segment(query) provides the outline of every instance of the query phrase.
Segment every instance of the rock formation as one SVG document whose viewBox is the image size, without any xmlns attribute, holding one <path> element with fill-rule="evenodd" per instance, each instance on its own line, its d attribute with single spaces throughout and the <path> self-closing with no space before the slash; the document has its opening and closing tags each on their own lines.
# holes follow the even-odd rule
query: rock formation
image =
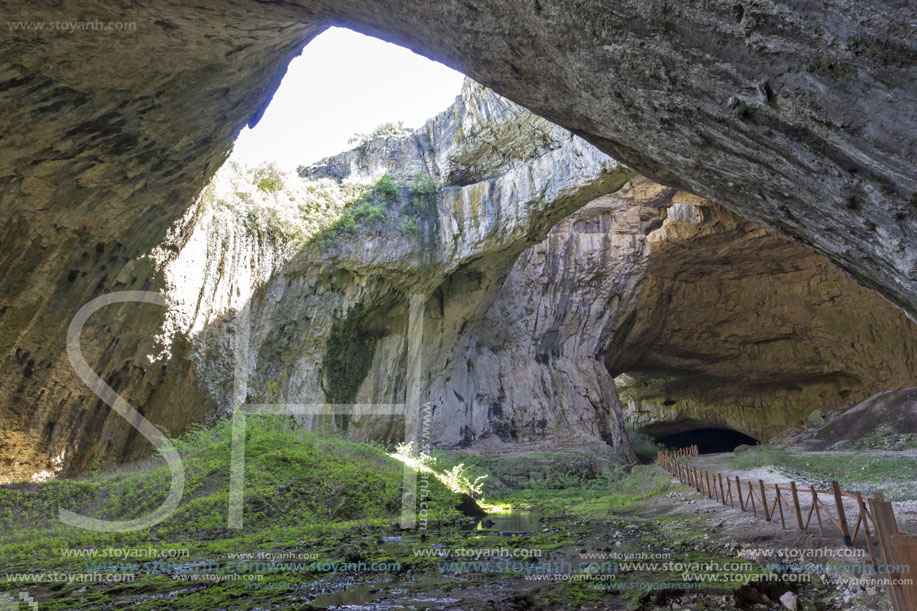
<svg viewBox="0 0 917 611">
<path fill-rule="evenodd" d="M 917 326 L 874 292 L 854 284 L 825 259 L 694 195 L 669 191 L 672 199 L 664 224 L 647 236 L 651 251 L 648 273 L 626 334 L 606 356 L 607 366 L 617 378 L 628 420 L 639 429 L 659 435 L 703 426 L 732 428 L 764 441 L 789 427 L 799 426 L 813 409 L 847 406 L 880 390 L 912 385 L 917 378 Z"/>
<path fill-rule="evenodd" d="M 101 404 L 86 395 L 63 354 L 67 323 L 82 303 L 115 289 L 163 289 L 166 281 L 146 254 L 166 242 L 169 228 L 192 215 L 191 204 L 221 163 L 241 126 L 256 123 L 290 60 L 313 37 L 330 24 L 346 25 L 412 48 L 459 69 L 659 181 L 698 194 L 822 254 L 859 283 L 872 288 L 911 315 L 917 314 L 917 247 L 914 103 L 917 72 L 912 6 L 895 0 L 838 1 L 825 5 L 768 1 L 753 3 L 649 3 L 637 0 L 587 6 L 567 1 L 529 3 L 458 0 L 435 2 L 336 1 L 183 3 L 100 3 L 93 0 L 74 9 L 55 3 L 8 3 L 0 63 L 0 96 L 4 142 L 0 148 L 0 296 L 0 356 L 0 470 L 17 475 L 39 469 L 66 450 L 80 455 L 72 464 L 85 468 L 95 456 L 132 457 L 132 438 Z M 177 333 L 169 360 L 153 366 L 145 360 L 163 317 L 153 306 L 121 305 L 87 325 L 84 348 L 99 371 L 151 419 L 176 432 L 215 408 L 196 382 L 190 347 Z M 71 32 L 48 25 L 74 19 L 74 12 L 134 24 L 133 28 Z M 453 184 L 464 188 L 493 165 L 480 151 L 454 167 Z M 573 207 L 561 196 L 555 206 L 521 235 L 533 242 Z M 522 243 L 505 247 L 506 267 Z M 484 286 L 502 275 L 488 272 Z M 472 242 L 455 246 L 473 253 Z"/>
<path fill-rule="evenodd" d="M 485 0 L 370 2 L 366 0 L 186 3 L 167 0 L 154 5 L 83 2 L 77 12 L 55 3 L 6 3 L 2 63 L 3 154 L 1 170 L 7 231 L 22 234 L 12 250 L 21 254 L 35 241 L 66 242 L 83 229 L 89 245 L 121 243 L 131 259 L 158 243 L 219 166 L 239 128 L 259 118 L 291 57 L 326 25 L 342 25 L 401 44 L 454 67 L 544 117 L 571 130 L 646 175 L 703 196 L 827 256 L 838 267 L 912 314 L 917 314 L 917 246 L 914 114 L 917 45 L 912 4 L 900 0 L 836 1 L 819 5 L 768 0 L 760 2 L 649 2 L 633 0 L 587 6 L 566 0 L 527 3 Z M 51 270 L 74 269 L 68 251 L 48 248 L 20 273 L 35 285 Z M 134 26 L 71 32 L 50 25 L 73 20 L 76 12 Z M 47 305 L 10 300 L 17 311 L 14 334 L 17 338 Z M 70 288 L 87 296 L 100 280 L 81 280 Z"/>
<path fill-rule="evenodd" d="M 600 195 L 618 189 L 632 173 L 580 139 L 469 81 L 454 106 L 417 131 L 371 140 L 359 148 L 301 172 L 306 180 L 282 176 L 269 166 L 237 174 L 227 167 L 159 246 L 118 273 L 118 287 L 162 287 L 168 295 L 168 311 L 130 303 L 96 315 L 96 326 L 85 331 L 83 350 L 105 378 L 150 419 L 175 433 L 246 402 L 336 403 L 405 402 L 405 330 L 409 295 L 422 294 L 429 299 L 423 323 L 427 339 L 422 397 L 441 381 L 442 363 L 491 302 L 499 282 L 522 249 L 542 239 L 556 222 Z M 76 382 L 50 412 L 23 410 L 28 419 L 5 418 L 4 426 L 20 444 L 5 443 L 6 473 L 17 477 L 42 470 L 50 457 L 64 456 L 63 468 L 83 469 L 97 461 L 140 456 L 145 450 L 128 427 Z M 589 378 L 591 409 L 602 416 L 542 425 L 541 430 L 555 438 L 580 434 L 625 454 L 619 405 L 608 374 L 599 382 Z M 365 417 L 337 423 L 356 437 L 400 437 L 404 424 Z M 434 440 L 445 441 L 461 428 L 454 409 L 434 404 Z M 491 416 L 481 417 L 481 400 L 467 389 L 468 435 L 486 434 Z M 39 364 L 37 386 L 55 388 L 52 368 Z M 103 244 L 87 262 L 106 272 Z M 370 185 L 385 174 L 391 193 Z M 494 155 L 495 144 L 508 154 Z"/>
<path fill-rule="evenodd" d="M 510 372 L 525 379 L 531 356 L 560 370 L 571 356 L 582 364 L 593 358 L 598 379 L 615 374 L 627 422 L 643 432 L 664 434 L 702 427 L 729 427 L 763 440 L 801 423 L 813 409 L 842 407 L 883 389 L 911 385 L 917 378 L 917 324 L 869 289 L 857 286 L 823 258 L 695 195 L 636 177 L 616 193 L 599 198 L 555 226 L 545 241 L 520 254 L 477 334 L 478 352 L 489 356 L 490 372 Z M 546 417 L 574 417 L 560 400 Z M 536 378 L 527 394 L 537 396 L 541 386 Z M 519 352 L 530 357 L 512 361 Z"/>
</svg>

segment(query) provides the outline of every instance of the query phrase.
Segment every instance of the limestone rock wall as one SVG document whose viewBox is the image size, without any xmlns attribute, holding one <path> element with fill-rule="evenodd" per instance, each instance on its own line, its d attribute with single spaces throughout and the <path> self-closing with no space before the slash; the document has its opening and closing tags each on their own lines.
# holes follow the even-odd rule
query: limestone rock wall
<svg viewBox="0 0 917 611">
<path fill-rule="evenodd" d="M 596 357 L 595 347 L 571 348 L 558 365 L 540 361 L 532 346 L 516 348 L 489 334 L 496 320 L 495 301 L 505 292 L 504 278 L 522 250 L 543 238 L 558 220 L 607 192 L 617 190 L 632 173 L 584 142 L 468 81 L 456 105 L 415 132 L 390 136 L 298 172 L 308 179 L 358 181 L 387 170 L 395 179 L 407 179 L 417 172 L 430 172 L 445 182 L 435 213 L 416 234 L 398 234 L 389 222 L 363 227 L 357 236 L 336 238 L 321 254 L 307 248 L 292 258 L 250 303 L 251 320 L 256 321 L 250 362 L 245 368 L 244 396 L 250 401 L 400 403 L 407 397 L 407 307 L 410 294 L 426 295 L 420 398 L 432 402 L 432 442 L 451 445 L 491 442 L 593 443 L 609 456 L 628 457 L 614 384 Z M 403 423 L 362 414 L 332 424 L 357 438 L 402 438 Z M 494 133 L 504 134 L 499 145 L 527 154 L 507 155 L 501 171 L 494 161 L 467 153 L 493 145 Z M 334 369 L 338 360 L 362 364 L 358 371 Z M 523 334 L 537 333 L 532 318 L 517 330 Z M 227 367 L 202 363 L 207 370 L 226 371 Z M 308 425 L 319 426 L 329 421 L 312 418 Z M 473 170 L 466 159 L 481 159 Z"/>
<path fill-rule="evenodd" d="M 84 334 L 87 355 L 130 337 L 131 358 L 122 366 L 118 351 L 111 352 L 112 362 L 92 363 L 103 369 L 121 366 L 135 377 L 108 377 L 147 417 L 177 434 L 189 425 L 226 414 L 241 403 L 405 402 L 406 393 L 405 332 L 408 297 L 415 293 L 428 296 L 422 398 L 441 380 L 437 354 L 451 350 L 459 329 L 469 334 L 492 300 L 503 276 L 523 249 L 541 239 L 557 221 L 604 193 L 618 189 L 632 173 L 587 143 L 469 80 L 455 104 L 421 129 L 370 140 L 365 145 L 289 177 L 272 167 L 223 169 L 161 243 L 127 268 L 143 270 L 117 287 L 159 289 L 168 294 L 169 309 L 128 304 L 97 315 L 99 327 L 90 326 Z M 14 478 L 45 470 L 49 459 L 65 456 L 57 466 L 78 471 L 98 461 L 120 460 L 144 454 L 130 429 L 99 404 L 94 407 L 97 420 L 79 427 L 90 393 L 72 383 L 72 403 L 59 406 L 55 416 L 24 409 L 24 420 L 4 419 L 7 439 L 21 461 L 4 472 Z M 593 400 L 605 419 L 600 431 L 590 417 L 550 427 L 558 435 L 581 435 L 606 445 L 609 453 L 628 453 L 620 434 L 620 407 L 607 377 L 590 383 Z M 351 231 L 334 231 L 334 221 L 353 212 L 385 172 L 398 183 L 399 196 Z M 404 423 L 366 417 L 305 422 L 314 426 L 329 424 L 357 438 L 404 436 Z M 434 441 L 450 442 L 461 425 L 444 406 L 435 419 Z M 418 172 L 431 182 L 455 180 L 424 194 L 410 187 Z M 477 154 L 496 143 L 510 151 L 499 168 L 497 154 Z M 137 379 L 148 370 L 156 373 L 158 396 Z M 101 245 L 87 263 L 107 269 Z M 59 425 L 67 436 L 37 438 Z M 96 436 L 110 429 L 108 445 Z"/>
<path fill-rule="evenodd" d="M 67 326 L 78 309 L 95 297 L 116 290 L 164 290 L 165 278 L 148 254 L 166 240 L 166 233 L 187 213 L 212 173 L 222 164 L 238 131 L 248 122 L 255 123 L 294 55 L 323 27 L 302 18 L 303 10 L 279 6 L 220 3 L 187 11 L 179 1 L 146 6 L 108 3 L 97 5 L 67 2 L 11 4 L 2 7 L 10 23 L 44 23 L 47 30 L 15 31 L 5 24 L 0 45 L 0 134 L 0 457 L 0 477 L 24 477 L 52 466 L 86 469 L 99 460 L 126 460 L 146 454 L 150 447 L 75 377 L 65 352 Z M 179 338 L 172 348 L 174 360 L 152 363 L 147 359 L 163 321 L 161 307 L 121 303 L 93 315 L 84 330 L 82 349 L 90 365 L 148 419 L 176 432 L 205 417 L 214 407 L 190 380 L 190 345 Z M 98 20 L 135 23 L 131 32 L 53 30 L 53 23 Z"/>
<path fill-rule="evenodd" d="M 848 406 L 878 391 L 914 384 L 917 379 L 917 325 L 875 293 L 853 283 L 825 259 L 779 237 L 707 201 L 685 193 L 675 193 L 664 224 L 646 237 L 651 251 L 647 278 L 642 286 L 630 330 L 605 357 L 610 371 L 616 375 L 627 419 L 640 430 L 660 434 L 710 426 L 732 428 L 762 440 L 802 423 L 812 410 Z"/>
<path fill-rule="evenodd" d="M 131 454 L 128 433 L 109 420 L 108 408 L 87 401 L 63 356 L 65 326 L 80 305 L 115 288 L 163 289 L 165 279 L 141 260 L 184 215 L 217 168 L 242 125 L 256 123 L 292 56 L 327 24 L 347 25 L 411 48 L 445 62 L 582 137 L 652 178 L 704 196 L 825 256 L 860 284 L 872 288 L 913 316 L 917 313 L 917 224 L 913 223 L 916 186 L 913 100 L 917 97 L 917 45 L 912 4 L 896 0 L 834 1 L 824 4 L 779 1 L 651 3 L 640 0 L 586 4 L 566 0 L 530 2 L 469 0 L 374 2 L 359 0 L 275 2 L 241 1 L 128 3 L 90 2 L 4 2 L 7 24 L 72 21 L 79 15 L 136 24 L 127 32 L 4 28 L 0 53 L 0 219 L 0 296 L 0 416 L 2 469 L 20 474 L 49 460 L 65 445 L 81 456 Z M 86 330 L 96 340 L 88 359 L 117 387 L 141 389 L 130 401 L 146 404 L 150 418 L 190 422 L 205 405 L 167 416 L 160 407 L 172 393 L 192 397 L 194 389 L 180 390 L 188 363 L 154 368 L 130 365 L 162 319 L 124 306 Z M 104 429 L 103 443 L 89 442 L 88 432 Z M 468 164 L 472 176 L 488 168 Z"/>
<path fill-rule="evenodd" d="M 444 420 L 462 422 L 462 427 L 451 427 L 450 441 L 495 452 L 526 443 L 529 447 L 585 444 L 598 436 L 617 447 L 624 443 L 617 423 L 617 392 L 601 357 L 609 341 L 626 327 L 626 321 L 635 306 L 646 271 L 649 248 L 643 237 L 644 229 L 660 218 L 665 207 L 639 184 L 629 183 L 619 191 L 599 198 L 556 225 L 545 240 L 523 252 L 499 284 L 499 291 L 478 325 L 466 330 L 441 352 L 443 372 L 431 390 Z"/>
</svg>

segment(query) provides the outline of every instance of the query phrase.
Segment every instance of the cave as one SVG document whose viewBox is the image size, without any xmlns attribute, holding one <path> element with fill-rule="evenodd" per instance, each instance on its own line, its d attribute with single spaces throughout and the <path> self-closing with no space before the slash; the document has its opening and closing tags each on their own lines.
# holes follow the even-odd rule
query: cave
<svg viewBox="0 0 917 611">
<path fill-rule="evenodd" d="M 43 470 L 62 449 L 76 471 L 125 450 L 125 425 L 101 403 L 83 412 L 88 396 L 63 356 L 65 323 L 87 301 L 110 290 L 162 290 L 165 279 L 147 258 L 192 211 L 190 205 L 222 164 L 242 126 L 258 124 L 292 58 L 329 26 L 342 26 L 401 45 L 446 64 L 573 133 L 624 164 L 675 192 L 695 194 L 836 265 L 845 275 L 913 317 L 917 292 L 913 180 L 909 141 L 901 141 L 913 123 L 912 67 L 899 62 L 898 50 L 912 47 L 905 7 L 879 11 L 857 5 L 848 10 L 763 6 L 737 16 L 716 6 L 673 6 L 659 12 L 636 0 L 586 8 L 563 0 L 546 10 L 538 3 L 456 1 L 406 4 L 306 1 L 209 6 L 168 3 L 157 8 L 154 20 L 140 4 L 103 8 L 112 21 L 144 25 L 122 34 L 100 54 L 93 45 L 102 33 L 46 35 L 14 25 L 62 19 L 53 5 L 11 5 L 7 38 L 16 58 L 6 57 L 1 97 L 6 133 L 2 169 L 3 252 L 0 263 L 3 317 L 0 347 L 8 359 L 0 379 L 0 426 L 6 433 L 3 456 L 16 455 L 12 477 Z M 622 440 L 615 421 L 616 390 L 586 359 L 604 358 L 612 375 L 629 372 L 652 388 L 629 395 L 627 402 L 670 409 L 693 403 L 730 409 L 734 397 L 667 396 L 667 390 L 699 372 L 708 388 L 722 380 L 722 372 L 697 366 L 707 356 L 725 362 L 733 355 L 705 353 L 679 338 L 638 359 L 586 345 L 565 355 L 563 343 L 574 345 L 567 329 L 546 329 L 535 342 L 511 353 L 537 356 L 560 378 L 570 372 L 597 411 L 589 436 Z M 133 359 L 162 325 L 162 315 L 150 307 L 96 327 L 102 378 L 130 380 L 131 394 L 157 423 L 177 434 L 212 414 L 216 405 L 191 377 L 187 357 L 195 347 L 180 337 L 173 347 L 174 364 L 155 368 Z M 498 266 L 476 253 L 481 269 L 464 274 L 486 293 L 521 251 L 538 243 L 563 216 L 621 186 L 624 171 L 575 201 L 562 192 L 516 232 L 525 239 L 496 247 Z M 858 374 L 840 368 L 785 381 L 785 388 L 817 386 L 818 403 L 869 393 Z M 835 346 L 796 340 L 791 329 L 742 343 L 779 361 L 783 354 L 828 354 Z M 610 332 L 631 326 L 640 334 L 654 321 L 628 315 L 638 282 L 617 291 L 620 307 L 602 321 Z M 454 165 L 452 177 L 458 188 L 494 179 L 492 162 Z M 441 396 L 474 400 L 467 367 L 450 378 L 463 388 L 442 388 Z M 497 391 L 480 400 L 509 421 L 514 394 Z M 639 308 L 690 330 L 690 317 L 680 320 L 652 305 Z M 489 431 L 479 417 L 466 417 L 482 436 L 507 430 L 501 421 Z M 482 340 L 484 366 L 508 365 Z M 598 235 L 590 227 L 574 226 L 570 243 Z M 767 387 L 767 376 L 750 381 L 742 400 Z M 664 217 L 657 205 L 640 228 L 652 230 Z M 558 387 L 554 398 L 580 402 L 581 393 Z M 449 324 L 456 312 L 428 287 Z M 792 409 L 777 428 L 798 424 L 804 415 Z M 469 304 L 456 305 L 464 318 L 482 315 Z M 891 336 L 902 327 L 898 319 L 882 331 Z M 528 413 L 515 421 L 541 422 L 540 415 Z M 836 291 L 825 290 L 818 300 L 830 303 Z M 49 441 L 44 431 L 48 422 L 58 422 Z M 102 433 L 92 440 L 78 431 L 93 429 Z M 756 26 L 767 41 L 751 43 Z M 532 440 L 552 426 L 532 428 Z M 823 327 L 844 327 L 829 317 Z M 493 336 L 506 336 L 492 320 Z M 840 282 L 829 276 L 821 288 Z M 539 389 L 541 379 L 523 382 Z"/>
<path fill-rule="evenodd" d="M 161 465 L 135 432 L 137 421 L 168 433 L 189 461 L 181 515 L 156 517 L 155 541 L 223 540 L 222 546 L 261 552 L 252 541 L 294 542 L 319 550 L 319 527 L 341 521 L 341 559 L 372 561 L 372 552 L 430 544 L 474 513 L 481 491 L 514 501 L 513 488 L 538 492 L 521 506 L 546 509 L 523 522 L 586 546 L 615 537 L 640 549 L 657 539 L 618 525 L 608 508 L 658 502 L 669 477 L 655 465 L 634 465 L 638 448 L 698 446 L 702 455 L 768 442 L 791 429 L 824 425 L 823 414 L 917 381 L 917 180 L 913 171 L 915 50 L 908 9 L 870 1 L 821 7 L 781 2 L 746 7 L 693 3 L 453 0 L 423 2 L 294 0 L 223 3 L 105 3 L 89 0 L 82 9 L 137 26 L 124 32 L 55 31 L 28 25 L 62 23 L 57 1 L 10 7 L 0 80 L 3 138 L 0 173 L 0 498 L 16 509 L 0 511 L 0 543 L 20 546 L 70 510 L 107 519 L 156 515 L 153 488 L 165 495 Z M 326 30 L 337 25 L 406 47 L 468 75 L 455 102 L 418 128 L 375 130 L 352 147 L 286 173 L 269 167 L 223 174 L 239 130 L 259 124 L 292 59 Z M 427 498 L 400 492 L 417 454 L 403 448 L 416 438 L 455 461 Z M 315 432 L 319 411 L 277 425 L 256 417 L 239 436 L 242 405 L 350 406 L 326 431 Z M 87 304 L 121 291 L 157 295 L 158 301 L 122 301 L 90 320 L 73 343 L 67 332 Z M 486 607 L 541 607 L 531 582 L 513 593 L 485 592 Z M 223 603 L 191 588 L 149 593 L 187 609 Z M 251 495 L 234 497 L 236 442 L 248 443 Z M 96 396 L 71 359 L 69 349 L 79 343 L 107 394 Z M 395 518 L 424 513 L 429 499 L 434 529 L 415 534 Z M 75 583 L 48 590 L 30 582 L 39 598 L 81 597 Z M 370 603 L 392 583 L 381 584 L 362 600 L 311 598 L 308 604 Z M 247 534 L 236 542 L 231 512 L 245 509 Z M 404 424 L 366 407 L 403 406 Z M 352 97 L 378 102 L 378 91 L 364 83 Z M 263 593 L 246 591 L 242 605 L 259 607 Z M 302 99 L 323 95 L 321 78 Z M 138 409 L 128 418 L 112 396 Z M 544 600 L 569 599 L 559 588 Z M 559 490 L 558 503 L 537 503 Z"/>
<path fill-rule="evenodd" d="M 738 445 L 754 445 L 758 443 L 756 439 L 733 429 L 701 427 L 658 436 L 654 438 L 656 442 L 671 450 L 697 445 L 699 454 L 707 454 L 733 451 Z"/>
</svg>

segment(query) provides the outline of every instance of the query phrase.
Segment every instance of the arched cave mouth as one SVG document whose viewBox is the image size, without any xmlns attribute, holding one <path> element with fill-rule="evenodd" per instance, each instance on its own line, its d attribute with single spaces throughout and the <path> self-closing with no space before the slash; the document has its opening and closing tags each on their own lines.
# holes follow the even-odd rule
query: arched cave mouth
<svg viewBox="0 0 917 611">
<path fill-rule="evenodd" d="M 732 451 L 741 444 L 754 445 L 759 442 L 752 437 L 733 429 L 723 428 L 706 428 L 697 428 L 656 436 L 654 440 L 669 449 L 675 449 L 697 444 L 699 454 L 706 454 Z"/>
<path fill-rule="evenodd" d="M 418 128 L 449 107 L 460 93 L 465 76 L 441 63 L 415 53 L 406 47 L 344 27 L 329 27 L 309 41 L 287 65 L 282 79 L 256 119 L 238 134 L 226 164 L 254 167 L 269 165 L 291 172 L 302 166 L 313 165 L 365 144 L 374 137 L 401 133 L 408 129 Z M 321 83 L 321 95 L 315 95 L 316 83 Z M 365 95 L 372 91 L 371 99 Z"/>
</svg>

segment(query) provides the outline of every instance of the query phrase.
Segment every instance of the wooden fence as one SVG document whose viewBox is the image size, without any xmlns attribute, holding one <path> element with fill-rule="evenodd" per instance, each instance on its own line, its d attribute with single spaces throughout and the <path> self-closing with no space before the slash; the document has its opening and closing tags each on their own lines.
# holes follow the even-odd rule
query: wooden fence
<svg viewBox="0 0 917 611">
<path fill-rule="evenodd" d="M 786 530 L 788 521 L 802 532 L 813 526 L 813 515 L 820 535 L 834 526 L 848 546 L 858 544 L 860 535 L 868 551 L 873 567 L 877 568 L 880 563 L 879 551 L 886 565 L 908 565 L 917 569 L 917 536 L 900 534 L 891 504 L 879 492 L 873 498 L 863 498 L 862 493 L 841 491 L 837 481 L 831 481 L 831 490 L 818 490 L 813 486 L 801 487 L 794 481 L 782 483 L 766 483 L 760 479 L 756 482 L 700 470 L 684 461 L 698 455 L 697 445 L 677 450 L 658 452 L 658 464 L 683 483 L 691 486 L 709 498 L 752 513 L 772 522 L 779 518 L 782 527 Z M 897 611 L 917 611 L 917 586 L 892 586 L 892 600 Z M 917 579 L 914 574 L 900 575 L 881 575 L 890 578 Z"/>
</svg>

